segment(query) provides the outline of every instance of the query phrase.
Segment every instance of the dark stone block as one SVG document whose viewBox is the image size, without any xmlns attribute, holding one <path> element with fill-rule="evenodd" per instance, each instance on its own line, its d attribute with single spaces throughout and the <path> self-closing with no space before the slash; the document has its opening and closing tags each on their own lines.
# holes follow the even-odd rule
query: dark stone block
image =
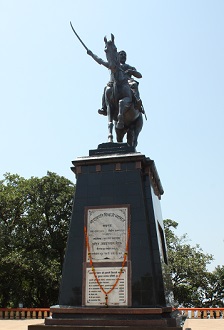
<svg viewBox="0 0 224 330">
<path fill-rule="evenodd" d="M 161 254 L 162 248 L 158 228 L 158 223 L 162 225 L 162 220 L 160 214 L 156 214 L 156 210 L 158 209 L 160 196 L 163 192 L 159 178 L 153 161 L 143 155 L 136 153 L 125 144 L 108 143 L 99 145 L 98 150 L 91 150 L 89 157 L 79 158 L 73 162 L 74 166 L 73 170 L 76 174 L 77 180 L 73 211 L 60 290 L 59 305 L 82 306 L 82 271 L 84 244 L 84 219 L 85 207 L 90 206 L 98 206 L 99 208 L 105 206 L 130 205 L 131 225 L 131 238 L 130 242 L 131 246 L 130 256 L 131 266 L 131 294 L 132 306 L 142 308 L 148 306 L 167 306 L 167 299 L 168 295 L 163 279 L 165 275 L 163 271 L 164 267 Z"/>
<path fill-rule="evenodd" d="M 103 143 L 98 146 L 98 149 L 89 151 L 89 156 L 93 156 L 111 154 L 126 154 L 131 152 L 135 152 L 135 148 L 130 146 L 129 147 L 127 143 Z"/>
<path fill-rule="evenodd" d="M 129 330 L 163 330 L 167 329 L 172 330 L 181 330 L 182 328 L 176 326 L 176 322 L 174 318 L 171 318 L 171 308 L 93 308 L 72 307 L 66 306 L 53 306 L 51 309 L 52 317 L 45 318 L 45 324 L 32 325 L 28 326 L 28 330 L 43 330 L 41 329 L 50 330 L 72 330 L 76 329 L 83 330 L 88 328 L 90 330 L 107 328 L 109 330 L 123 330 L 121 329 Z M 146 291 L 143 294 L 143 300 L 150 294 Z"/>
</svg>

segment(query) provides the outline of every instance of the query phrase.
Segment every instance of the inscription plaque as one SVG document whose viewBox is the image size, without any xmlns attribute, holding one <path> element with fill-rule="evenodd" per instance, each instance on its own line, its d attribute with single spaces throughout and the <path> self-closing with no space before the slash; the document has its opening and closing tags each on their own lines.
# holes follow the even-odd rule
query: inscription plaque
<svg viewBox="0 0 224 330">
<path fill-rule="evenodd" d="M 91 268 L 86 268 L 86 301 L 85 305 L 90 306 L 105 305 L 105 294 L 100 287 L 101 285 L 106 292 L 110 291 L 119 276 L 121 267 L 96 267 L 95 270 L 95 274 L 97 277 L 100 285 L 96 281 L 94 274 Z M 115 306 L 121 306 L 127 305 L 127 267 L 123 267 L 123 271 L 117 284 L 115 288 L 108 295 L 108 305 Z"/>
<path fill-rule="evenodd" d="M 87 209 L 87 232 L 89 244 L 91 255 L 92 260 L 98 262 L 114 262 L 123 260 L 126 247 L 128 228 L 128 207 L 120 207 L 116 208 L 89 209 Z M 88 254 L 87 250 L 86 260 L 89 261 Z"/>
</svg>

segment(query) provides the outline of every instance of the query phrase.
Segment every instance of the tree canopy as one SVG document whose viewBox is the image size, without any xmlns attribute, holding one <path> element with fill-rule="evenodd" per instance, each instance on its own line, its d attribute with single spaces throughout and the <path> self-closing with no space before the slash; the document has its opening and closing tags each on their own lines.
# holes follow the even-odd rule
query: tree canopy
<svg viewBox="0 0 224 330">
<path fill-rule="evenodd" d="M 17 307 L 20 302 L 25 306 L 30 307 L 47 307 L 53 304 L 57 303 L 59 279 L 61 274 L 68 229 L 72 208 L 74 189 L 74 184 L 67 179 L 59 176 L 54 173 L 48 172 L 47 175 L 41 178 L 33 177 L 26 179 L 18 175 L 5 174 L 4 179 L 0 183 L 0 292 L 0 303 L 2 307 L 13 306 Z"/>
<path fill-rule="evenodd" d="M 223 307 L 224 291 L 224 267 L 218 267 L 212 272 L 207 271 L 207 267 L 213 259 L 213 255 L 204 253 L 198 244 L 195 246 L 191 246 L 186 233 L 180 237 L 176 236 L 174 232 L 178 225 L 178 223 L 167 218 L 164 222 L 168 253 L 169 267 L 170 272 L 173 285 L 173 292 L 177 305 L 182 305 L 186 307 Z"/>
</svg>

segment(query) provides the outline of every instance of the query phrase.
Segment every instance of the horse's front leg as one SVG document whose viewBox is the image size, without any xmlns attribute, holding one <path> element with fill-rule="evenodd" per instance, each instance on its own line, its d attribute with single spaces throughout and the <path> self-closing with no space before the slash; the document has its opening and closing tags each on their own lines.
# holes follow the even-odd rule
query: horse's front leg
<svg viewBox="0 0 224 330">
<path fill-rule="evenodd" d="M 125 108 L 129 105 L 130 105 L 131 100 L 130 97 L 125 97 L 119 100 L 119 106 L 118 121 L 116 127 L 119 129 L 123 129 L 124 127 L 124 118 Z"/>
<path fill-rule="evenodd" d="M 108 122 L 108 142 L 113 142 L 113 122 L 111 112 L 110 106 L 108 104 L 107 108 Z"/>
</svg>

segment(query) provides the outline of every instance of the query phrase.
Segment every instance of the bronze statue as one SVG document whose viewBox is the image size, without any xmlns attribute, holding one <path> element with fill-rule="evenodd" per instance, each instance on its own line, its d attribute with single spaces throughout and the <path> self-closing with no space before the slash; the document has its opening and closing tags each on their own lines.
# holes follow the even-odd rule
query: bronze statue
<svg viewBox="0 0 224 330">
<path fill-rule="evenodd" d="M 137 78 L 142 78 L 142 74 L 138 72 L 135 67 L 129 66 L 131 65 L 126 64 L 127 55 L 125 51 L 123 50 L 118 52 L 119 56 L 120 64 L 121 69 L 126 73 L 128 81 L 129 84 L 134 96 L 137 108 L 141 111 L 144 112 L 144 111 L 138 88 L 138 82 L 131 77 L 133 76 Z M 102 108 L 98 110 L 98 113 L 102 115 L 107 115 L 107 109 L 105 99 L 105 86 L 102 99 Z M 90 55 L 95 59 L 96 57 L 97 56 L 91 53 Z"/>
<path fill-rule="evenodd" d="M 113 127 L 115 123 L 116 134 L 117 142 L 123 142 L 124 135 L 127 134 L 127 141 L 128 145 L 136 147 L 137 145 L 138 136 L 143 126 L 143 117 L 144 109 L 139 95 L 138 86 L 138 82 L 132 79 L 132 75 L 137 78 L 141 78 L 142 76 L 135 68 L 126 64 L 126 53 L 122 51 L 118 53 L 114 41 L 114 37 L 111 33 L 111 40 L 108 41 L 106 37 L 104 38 L 105 44 L 105 51 L 107 59 L 107 62 L 103 60 L 91 52 L 85 45 L 72 27 L 74 32 L 87 51 L 88 54 L 98 63 L 109 69 L 111 73 L 109 82 L 105 88 L 102 103 L 102 109 L 98 110 L 99 113 L 108 116 L 108 127 L 109 131 L 108 138 L 108 142 L 113 142 Z"/>
</svg>

